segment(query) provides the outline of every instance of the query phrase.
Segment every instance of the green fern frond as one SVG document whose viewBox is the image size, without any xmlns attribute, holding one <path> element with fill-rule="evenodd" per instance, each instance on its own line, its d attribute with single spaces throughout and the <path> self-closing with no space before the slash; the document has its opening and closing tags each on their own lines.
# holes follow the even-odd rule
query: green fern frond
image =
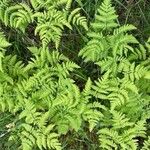
<svg viewBox="0 0 150 150">
<path fill-rule="evenodd" d="M 145 55 L 147 55 L 147 51 L 145 47 L 144 46 L 140 44 L 139 47 L 140 48 L 136 48 L 133 53 L 129 56 L 129 60 L 131 60 L 131 61 L 139 59 L 140 60 L 146 60 L 147 56 Z"/>
<path fill-rule="evenodd" d="M 7 27 L 8 25 L 15 28 L 19 28 L 22 32 L 25 32 L 25 28 L 27 27 L 29 23 L 33 22 L 32 13 L 32 11 L 28 5 L 24 3 L 19 3 L 21 4 L 17 4 L 13 6 L 11 6 L 6 9 L 3 17 L 2 20 Z"/>
<path fill-rule="evenodd" d="M 123 131 L 125 132 L 120 132 L 118 131 L 114 128 L 108 129 L 110 128 L 103 128 L 98 131 L 100 144 L 100 148 L 105 149 L 118 149 L 118 148 L 126 150 L 130 149 L 135 150 L 138 148 L 138 141 L 135 139 L 136 137 L 145 135 L 145 126 L 143 121 L 138 122 L 134 127 L 134 123 L 125 123 L 125 126 L 122 124 L 120 124 L 119 119 L 118 121 L 116 117 L 116 122 L 119 122 L 118 127 L 122 128 L 122 125 L 123 125 L 124 128 L 127 124 L 130 128 Z M 125 119 L 124 116 L 116 115 L 119 117 L 118 120 L 121 116 L 122 119 L 120 120 L 127 122 L 128 122 L 128 119 Z M 139 124 L 139 128 L 138 126 Z"/>
<path fill-rule="evenodd" d="M 148 135 L 148 139 L 144 141 L 144 147 L 143 145 L 142 150 L 146 150 L 150 149 L 150 137 Z"/>
<path fill-rule="evenodd" d="M 36 128 L 32 125 L 30 125 L 25 123 L 23 124 L 19 127 L 21 129 L 21 133 L 18 135 L 20 138 L 22 142 L 22 149 L 24 150 L 28 149 L 32 149 L 33 147 L 37 147 L 42 150 L 43 148 L 48 149 L 52 149 L 61 150 L 61 145 L 58 141 L 58 137 L 59 135 L 57 133 L 53 132 L 54 125 L 50 124 L 48 126 L 44 126 L 40 128 Z"/>
<path fill-rule="evenodd" d="M 132 64 L 127 67 L 129 68 L 124 68 L 123 70 L 125 77 L 127 77 L 129 80 L 134 81 L 136 78 L 138 80 L 146 74 L 147 70 L 147 68 L 141 65 L 139 65 L 135 66 L 135 63 L 132 63 Z"/>
<path fill-rule="evenodd" d="M 0 5 L 0 19 L 2 22 L 4 18 L 5 10 L 8 9 L 6 8 L 10 6 L 11 0 L 1 0 Z"/>
<path fill-rule="evenodd" d="M 84 27 L 85 30 L 88 30 L 87 22 L 86 17 L 80 15 L 79 10 L 80 12 L 80 8 L 77 8 L 73 10 L 68 17 L 68 21 L 71 25 L 71 22 L 74 26 L 76 23 L 76 25 Z"/>
<path fill-rule="evenodd" d="M 101 60 L 104 56 L 105 58 L 105 56 L 107 52 L 105 48 L 105 44 L 104 46 L 103 41 L 102 38 L 100 42 L 100 40 L 93 40 L 89 41 L 87 45 L 79 52 L 79 56 L 83 56 L 81 57 L 83 58 L 85 62 L 91 61 L 95 62 Z"/>
<path fill-rule="evenodd" d="M 99 109 L 106 110 L 105 106 L 104 106 L 97 102 L 93 102 L 95 103 L 91 103 L 87 104 L 87 106 L 83 114 L 83 117 L 85 121 L 88 121 L 89 125 L 89 129 L 91 133 L 93 129 L 97 126 L 99 122 L 104 116 L 101 111 L 97 110 Z"/>
<path fill-rule="evenodd" d="M 131 127 L 135 124 L 133 122 L 129 122 L 130 119 L 125 116 L 126 115 L 116 111 L 112 111 L 113 118 L 112 121 L 113 119 L 113 124 L 112 124 L 114 129 L 126 128 L 127 127 Z"/>
<path fill-rule="evenodd" d="M 121 56 L 123 56 L 124 53 L 125 55 L 126 57 L 129 49 L 132 53 L 133 52 L 133 48 L 129 45 L 127 45 L 133 43 L 137 44 L 138 42 L 134 36 L 127 34 L 119 34 L 112 36 L 111 41 L 110 39 L 112 49 L 112 53 L 115 58 L 117 54 Z"/>
<path fill-rule="evenodd" d="M 96 31 L 100 32 L 107 31 L 113 28 L 115 28 L 119 25 L 116 22 L 118 16 L 117 16 L 115 11 L 111 4 L 111 1 L 109 0 L 104 0 L 99 9 L 98 10 L 98 14 L 96 16 L 95 22 L 91 24 L 92 28 Z"/>
<path fill-rule="evenodd" d="M 38 12 L 33 15 L 34 18 L 37 18 L 37 26 L 35 30 L 35 34 L 36 36 L 38 32 L 39 34 L 44 48 L 46 47 L 48 43 L 52 41 L 55 42 L 56 48 L 58 48 L 60 42 L 61 34 L 62 36 L 62 31 L 64 28 L 64 26 L 66 26 L 71 29 L 71 27 L 69 23 L 67 22 L 66 18 L 65 18 L 63 13 L 54 9 L 50 9 L 49 11 L 41 13 Z"/>
<path fill-rule="evenodd" d="M 1 40 L 0 47 L 0 71 L 3 71 L 2 62 L 4 60 L 2 60 L 4 57 L 5 52 L 5 48 L 6 48 L 11 45 L 9 42 L 8 43 L 3 33 L 1 31 L 0 33 L 0 42 Z"/>
<path fill-rule="evenodd" d="M 90 78 L 88 78 L 87 83 L 86 81 L 85 87 L 82 93 L 83 93 L 84 96 L 88 96 L 91 92 L 92 84 L 92 82 Z"/>
<path fill-rule="evenodd" d="M 115 131 L 111 129 L 104 128 L 98 131 L 99 137 L 100 145 L 99 147 L 103 149 L 111 150 L 115 148 L 116 150 L 118 146 L 116 145 L 119 143 L 121 144 L 122 143 L 121 138 L 118 134 L 117 131 Z"/>
<path fill-rule="evenodd" d="M 128 24 L 126 25 L 120 26 L 119 28 L 115 29 L 113 34 L 115 35 L 124 34 L 122 33 L 127 33 L 128 32 L 136 29 L 136 27 L 130 24 Z"/>
</svg>

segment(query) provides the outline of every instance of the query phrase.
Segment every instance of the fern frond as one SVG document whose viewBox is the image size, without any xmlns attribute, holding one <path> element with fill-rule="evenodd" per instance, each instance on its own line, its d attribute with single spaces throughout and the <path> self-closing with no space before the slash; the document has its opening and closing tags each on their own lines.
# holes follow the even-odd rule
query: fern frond
<svg viewBox="0 0 150 150">
<path fill-rule="evenodd" d="M 135 63 L 132 63 L 132 64 L 127 67 L 129 68 L 124 68 L 123 70 L 125 77 L 127 77 L 129 80 L 134 81 L 136 78 L 138 81 L 141 77 L 145 76 L 146 72 L 147 72 L 147 68 L 141 65 L 139 65 L 135 66 Z"/>
<path fill-rule="evenodd" d="M 46 47 L 48 43 L 52 41 L 56 43 L 55 44 L 56 48 L 58 48 L 60 42 L 61 34 L 62 36 L 62 31 L 64 28 L 64 26 L 66 26 L 71 29 L 71 28 L 70 24 L 69 24 L 64 16 L 63 12 L 58 11 L 54 9 L 50 9 L 49 11 L 41 13 L 38 12 L 33 15 L 34 18 L 37 18 L 37 26 L 35 30 L 35 34 L 36 36 L 38 32 L 39 34 L 44 48 Z"/>
<path fill-rule="evenodd" d="M 68 17 L 68 21 L 71 25 L 71 21 L 73 25 L 77 24 L 76 25 L 84 27 L 85 30 L 88 30 L 87 22 L 86 17 L 80 15 L 79 10 L 80 12 L 80 8 L 77 8 L 73 10 Z"/>
<path fill-rule="evenodd" d="M 0 5 L 0 20 L 3 21 L 4 17 L 5 11 L 10 5 L 11 4 L 11 0 L 1 0 Z"/>
<path fill-rule="evenodd" d="M 115 28 L 119 25 L 116 22 L 118 16 L 117 16 L 115 11 L 111 4 L 111 1 L 109 0 L 104 0 L 99 9 L 98 10 L 98 14 L 96 16 L 95 22 L 91 24 L 92 28 L 96 31 L 101 32 L 105 31 L 109 30 L 108 31 L 113 28 Z"/>
<path fill-rule="evenodd" d="M 143 121 L 137 122 L 137 123 L 134 127 L 134 123 L 129 123 L 127 118 L 126 120 L 123 115 L 117 115 L 116 122 L 118 122 L 119 124 L 114 125 L 114 127 L 117 126 L 121 128 L 126 126 L 126 127 L 128 126 L 131 128 L 126 129 L 122 132 L 120 132 L 114 128 L 103 128 L 98 131 L 100 144 L 100 148 L 107 149 L 118 149 L 118 148 L 126 150 L 130 149 L 135 150 L 138 148 L 138 141 L 135 139 L 136 137 L 145 135 L 145 126 Z M 117 118 L 119 119 L 120 117 L 122 124 L 120 124 L 119 120 L 117 120 Z M 123 125 L 125 122 L 125 126 Z M 139 128 L 138 126 L 139 124 Z"/>
<path fill-rule="evenodd" d="M 125 25 L 118 27 L 120 28 L 114 29 L 114 34 L 113 32 L 114 35 L 123 34 L 136 29 L 136 27 L 130 24 Z"/>
<path fill-rule="evenodd" d="M 24 71 L 24 63 L 22 61 L 18 61 L 17 58 L 17 56 L 16 55 L 12 56 L 14 55 L 8 55 L 4 57 L 3 62 L 3 67 L 5 72 L 8 72 L 6 73 L 14 78 L 18 78 L 18 80 L 22 78 L 22 77 L 26 77 L 26 75 L 28 74 L 24 73 L 23 69 Z"/>
<path fill-rule="evenodd" d="M 144 141 L 144 147 L 143 145 L 142 150 L 146 150 L 150 149 L 150 137 L 148 135 L 148 139 Z"/>
<path fill-rule="evenodd" d="M 22 32 L 25 32 L 25 28 L 27 27 L 29 23 L 33 22 L 32 13 L 32 11 L 29 6 L 24 3 L 19 3 L 21 4 L 17 4 L 13 6 L 11 6 L 6 9 L 2 20 L 7 27 L 8 25 L 15 28 L 19 28 Z"/>
<path fill-rule="evenodd" d="M 129 60 L 131 60 L 131 61 L 139 59 L 140 60 L 146 60 L 147 56 L 146 57 L 147 52 L 146 48 L 142 45 L 140 43 L 139 48 L 136 48 L 133 53 L 129 56 Z"/>
<path fill-rule="evenodd" d="M 88 78 L 87 83 L 86 81 L 85 87 L 82 93 L 83 93 L 84 96 L 88 96 L 91 92 L 92 84 L 92 82 L 90 78 Z"/>
<path fill-rule="evenodd" d="M 3 33 L 1 31 L 0 33 L 0 42 L 1 40 L 0 47 L 0 71 L 3 71 L 2 64 L 2 60 L 4 57 L 5 52 L 5 48 L 6 48 L 11 45 L 9 42 L 8 43 Z"/>
<path fill-rule="evenodd" d="M 116 145 L 119 143 L 121 144 L 122 143 L 121 138 L 118 134 L 117 131 L 115 131 L 111 129 L 110 129 L 105 128 L 101 129 L 98 131 L 100 144 L 100 148 L 105 149 L 109 149 L 107 150 L 111 149 L 115 149 L 113 148 L 117 149 L 118 146 Z"/>
<path fill-rule="evenodd" d="M 133 43 L 137 44 L 138 42 L 134 36 L 126 34 L 121 34 L 123 35 L 118 34 L 113 36 L 112 35 L 111 41 L 112 51 L 113 49 L 112 53 L 115 58 L 117 54 L 121 56 L 123 56 L 124 53 L 126 57 L 129 49 L 132 53 L 133 52 L 133 48 L 129 45 L 127 45 L 131 43 L 135 44 Z"/>
<path fill-rule="evenodd" d="M 131 127 L 135 124 L 133 122 L 129 122 L 130 119 L 128 118 L 126 118 L 125 114 L 120 113 L 116 111 L 112 111 L 113 119 L 112 118 L 113 122 L 113 127 L 114 129 L 118 129 L 127 127 Z"/>
<path fill-rule="evenodd" d="M 106 110 L 105 106 L 102 105 L 98 102 L 93 102 L 95 103 L 91 103 L 87 104 L 87 106 L 83 114 L 83 117 L 86 122 L 87 120 L 89 124 L 89 128 L 90 132 L 97 126 L 99 122 L 104 116 L 101 111 L 97 110 L 99 109 Z"/>
<path fill-rule="evenodd" d="M 79 52 L 79 56 L 83 56 L 81 57 L 83 58 L 85 62 L 91 61 L 95 62 L 101 60 L 104 56 L 105 58 L 105 56 L 107 52 L 105 48 L 105 45 L 103 43 L 103 39 L 100 40 L 102 41 L 98 40 L 93 40 L 89 41 L 87 45 Z"/>
<path fill-rule="evenodd" d="M 58 139 L 57 139 L 59 135 L 56 133 L 52 131 L 54 127 L 54 125 L 50 124 L 48 126 L 44 126 L 41 128 L 37 128 L 32 125 L 30 125 L 25 123 L 23 124 L 19 127 L 21 130 L 21 131 L 20 135 L 18 135 L 20 138 L 22 142 L 22 149 L 24 150 L 28 149 L 32 149 L 34 147 L 38 147 L 40 149 L 44 149 L 42 148 L 48 149 L 46 148 L 51 149 L 61 150 L 61 145 L 58 141 Z"/>
</svg>

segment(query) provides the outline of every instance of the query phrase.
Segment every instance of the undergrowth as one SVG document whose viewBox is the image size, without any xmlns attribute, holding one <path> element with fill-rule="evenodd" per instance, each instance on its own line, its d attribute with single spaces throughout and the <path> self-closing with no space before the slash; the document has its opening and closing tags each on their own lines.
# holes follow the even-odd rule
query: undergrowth
<svg viewBox="0 0 150 150">
<path fill-rule="evenodd" d="M 150 149 L 150 125 L 149 127 L 150 116 L 150 37 L 145 41 L 138 36 L 138 31 L 135 26 L 127 23 L 127 18 L 125 22 L 120 18 L 121 14 L 116 12 L 114 6 L 118 4 L 125 8 L 124 2 L 107 0 L 100 1 L 60 0 L 32 0 L 24 1 L 2 0 L 0 3 L 0 23 L 1 27 L 0 36 L 0 134 L 0 148 L 5 150 L 42 150 L 54 149 L 59 150 L 63 149 L 68 150 L 99 150 L 146 150 Z M 133 5 L 132 1 L 129 5 Z M 139 3 L 134 5 L 141 5 Z"/>
</svg>

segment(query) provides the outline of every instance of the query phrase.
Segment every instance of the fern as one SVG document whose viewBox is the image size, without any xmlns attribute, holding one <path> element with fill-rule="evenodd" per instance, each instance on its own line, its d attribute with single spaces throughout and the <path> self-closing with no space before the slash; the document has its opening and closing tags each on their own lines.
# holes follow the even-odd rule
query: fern
<svg viewBox="0 0 150 150">
<path fill-rule="evenodd" d="M 6 48 L 11 45 L 9 42 L 8 43 L 3 33 L 1 31 L 0 34 L 0 42 L 1 40 L 0 49 L 0 71 L 4 70 L 2 68 L 2 60 L 4 56 L 5 51 L 5 47 Z"/>
<path fill-rule="evenodd" d="M 5 11 L 4 9 L 3 16 L 1 16 L 1 19 L 7 27 L 9 24 L 11 27 L 18 28 L 22 31 L 25 32 L 25 29 L 29 23 L 33 22 L 32 14 L 32 10 L 29 7 L 29 6 L 23 3 L 18 4 L 13 6 L 8 7 Z"/>
<path fill-rule="evenodd" d="M 98 14 L 96 15 L 96 19 L 94 23 L 92 23 L 92 25 L 93 29 L 94 29 L 100 32 L 104 30 L 104 31 L 107 30 L 117 27 L 119 25 L 116 23 L 117 15 L 116 16 L 115 11 L 113 7 L 111 5 L 111 1 L 109 0 L 105 0 L 102 4 L 98 10 Z"/>
<path fill-rule="evenodd" d="M 144 45 L 140 44 L 137 40 L 131 33 L 131 31 L 137 29 L 132 25 L 126 25 L 120 26 L 120 24 L 116 22 L 117 16 L 109 0 L 104 0 L 98 10 L 94 23 L 91 24 L 91 29 L 88 33 L 89 40 L 85 46 L 80 50 L 79 55 L 83 58 L 84 62 L 93 62 L 99 66 L 99 70 L 100 73 L 98 78 L 92 86 L 90 93 L 91 93 L 90 97 L 94 97 L 93 99 L 97 101 L 105 107 L 102 111 L 103 115 L 100 120 L 102 123 L 96 122 L 95 127 L 99 126 L 98 127 L 99 142 L 100 149 L 130 149 L 135 150 L 139 148 L 138 137 L 146 138 L 146 121 L 149 117 L 149 105 L 148 107 L 149 99 L 149 56 L 149 41 Z"/>
<path fill-rule="evenodd" d="M 2 32 L 0 32 L 0 112 L 13 115 L 11 128 L 6 125 L 7 139 L 6 145 L 13 144 L 13 148 L 27 150 L 42 149 L 57 149 L 55 150 L 67 149 L 70 142 L 76 142 L 76 138 L 84 142 L 84 147 L 87 142 L 91 145 L 97 143 L 99 149 L 106 150 L 128 150 L 149 149 L 149 138 L 148 131 L 149 127 L 148 123 L 150 114 L 149 103 L 150 105 L 150 66 L 150 61 L 149 57 L 150 51 L 150 39 L 142 45 L 133 35 L 131 32 L 137 28 L 132 25 L 120 25 L 114 8 L 110 0 L 104 0 L 98 9 L 94 21 L 88 31 L 87 18 L 81 15 L 82 9 L 77 6 L 79 1 L 74 2 L 71 0 L 31 0 L 25 3 L 8 0 L 2 0 L 0 3 L 0 18 L 2 29 L 15 30 L 16 35 L 28 36 L 28 28 L 32 25 L 32 36 L 35 36 L 37 43 L 26 43 L 24 48 L 29 50 L 30 56 L 25 61 L 16 54 L 11 54 L 16 45 L 12 42 L 12 46 L 6 51 L 10 44 Z M 86 68 L 81 68 L 85 65 L 76 63 L 71 60 L 72 56 L 69 58 L 62 53 L 60 45 L 64 32 L 72 32 L 74 26 L 80 30 L 79 26 L 84 28 L 87 32 L 87 42 L 83 48 L 79 51 L 79 56 L 81 56 L 84 62 L 94 63 L 97 67 L 95 72 L 90 70 L 87 64 Z M 85 81 L 85 87 L 83 81 L 73 74 L 79 71 L 83 72 L 86 80 L 86 72 L 90 72 L 92 77 L 87 77 L 87 81 Z M 8 35 L 9 42 L 13 40 Z M 3 133 L 0 138 L 6 135 Z M 8 149 L 12 149 L 8 146 L 6 146 Z M 98 139 L 95 138 L 97 133 Z M 71 146 L 69 149 L 75 148 Z"/>
<path fill-rule="evenodd" d="M 5 62 L 4 71 L 8 73 L 8 77 L 5 75 L 3 80 L 1 82 L 4 86 L 1 90 L 1 96 L 4 96 L 0 103 L 1 109 L 3 111 L 7 111 L 7 108 L 11 112 L 17 114 L 17 121 L 22 123 L 20 125 L 16 125 L 10 137 L 10 139 L 13 143 L 18 137 L 19 141 L 19 147 L 23 149 L 31 149 L 37 147 L 40 149 L 46 148 L 49 149 L 61 149 L 61 145 L 58 139 L 59 136 L 73 130 L 77 132 L 79 131 L 84 121 L 88 122 L 90 131 L 92 131 L 97 124 L 103 116 L 101 111 L 106 109 L 104 106 L 97 102 L 90 102 L 90 89 L 91 83 L 90 79 L 82 92 L 81 92 L 77 86 L 71 78 L 69 78 L 70 74 L 75 69 L 80 67 L 72 62 L 66 57 L 57 51 L 49 52 L 48 48 L 46 49 L 42 48 L 30 47 L 29 49 L 33 54 L 32 58 L 27 65 L 23 64 L 21 61 L 17 61 L 17 56 L 5 56 L 4 62 Z M 9 97 L 6 89 L 9 89 Z M 7 65 L 6 61 L 10 61 Z M 9 77 L 10 73 L 13 76 Z M 11 65 L 15 66 L 13 69 Z M 5 68 L 9 68 L 7 71 Z M 54 124 L 55 128 L 52 128 Z"/>
<path fill-rule="evenodd" d="M 68 22 L 71 23 L 71 21 L 73 25 L 81 26 L 84 27 L 85 30 L 88 30 L 87 22 L 85 17 L 80 15 L 80 11 L 79 13 L 80 9 L 81 8 L 76 8 L 76 9 L 72 11 L 70 15 L 68 17 Z"/>
<path fill-rule="evenodd" d="M 4 1 L 2 1 L 0 7 L 0 17 L 1 21 L 6 25 L 4 26 L 10 26 L 16 29 L 19 29 L 24 33 L 29 24 L 33 23 L 35 24 L 34 31 L 35 35 L 39 34 L 42 44 L 43 48 L 47 48 L 48 44 L 52 42 L 55 43 L 55 47 L 58 49 L 61 39 L 62 34 L 65 27 L 72 29 L 71 23 L 73 25 L 81 26 L 87 30 L 88 30 L 86 18 L 85 17 L 80 15 L 80 8 L 78 8 L 72 11 L 70 10 L 72 2 L 71 0 L 58 0 L 54 2 L 50 0 L 45 1 L 41 0 L 30 0 L 30 2 L 33 8 L 31 8 L 29 4 L 23 3 L 19 3 L 17 4 L 12 2 L 8 0 Z M 65 8 L 63 10 L 59 10 L 60 6 Z M 41 12 L 40 9 L 45 9 Z M 8 5 L 13 5 L 11 6 Z"/>
<path fill-rule="evenodd" d="M 46 126 L 39 127 L 37 128 L 36 126 L 25 123 L 22 123 L 22 124 L 18 126 L 18 135 L 13 135 L 8 139 L 11 141 L 16 140 L 16 138 L 20 138 L 18 139 L 21 140 L 22 143 L 20 147 L 21 149 L 26 150 L 28 149 L 29 150 L 33 148 L 34 147 L 41 149 L 45 148 L 50 149 L 54 149 L 59 150 L 61 149 L 61 145 L 58 140 L 58 134 L 54 132 L 52 132 L 52 130 L 54 127 L 54 125 L 50 124 Z"/>
<path fill-rule="evenodd" d="M 104 128 L 100 129 L 98 133 L 99 135 L 100 144 L 100 148 L 105 149 L 119 149 L 117 148 L 124 149 L 124 150 L 131 149 L 136 150 L 137 148 L 137 140 L 133 139 L 137 136 L 145 136 L 145 130 L 144 123 L 143 121 L 139 122 L 138 121 L 136 125 L 133 124 L 135 123 L 128 123 L 128 121 L 126 118 L 125 120 L 123 116 L 121 118 L 119 117 L 121 119 L 121 123 L 123 123 L 122 127 L 126 126 L 125 127 L 129 125 L 134 127 L 127 129 L 122 132 L 119 132 L 119 129 L 118 131 L 113 129 L 114 128 L 108 129 L 110 128 Z M 120 124 L 120 121 L 114 116 L 116 118 L 116 122 L 118 122 Z M 117 124 L 113 125 L 116 126 L 116 125 Z M 119 124 L 118 128 L 119 126 L 121 127 Z"/>
<path fill-rule="evenodd" d="M 142 150 L 146 150 L 150 148 L 150 137 L 147 138 L 149 139 L 144 142 L 144 147 L 143 145 Z"/>
<path fill-rule="evenodd" d="M 64 26 L 66 26 L 71 29 L 71 27 L 70 25 L 64 17 L 64 14 L 62 12 L 52 9 L 51 11 L 51 8 L 48 12 L 40 13 L 39 12 L 34 14 L 34 17 L 37 17 L 37 22 L 38 22 L 37 26 L 35 30 L 35 35 L 39 32 L 40 37 L 42 41 L 43 47 L 47 46 L 47 42 L 48 44 L 51 40 L 56 43 L 56 47 L 57 49 L 60 42 L 60 38 L 62 34 L 62 30 L 64 29 Z"/>
</svg>

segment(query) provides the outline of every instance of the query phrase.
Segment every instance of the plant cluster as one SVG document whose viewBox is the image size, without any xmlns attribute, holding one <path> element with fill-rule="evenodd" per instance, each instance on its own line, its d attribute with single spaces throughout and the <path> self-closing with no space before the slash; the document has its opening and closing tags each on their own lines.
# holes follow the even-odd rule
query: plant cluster
<svg viewBox="0 0 150 150">
<path fill-rule="evenodd" d="M 88 25 L 87 19 L 82 13 L 79 1 L 76 1 L 77 8 L 72 8 L 73 0 L 31 0 L 24 2 L 15 2 L 11 0 L 2 0 L 0 3 L 0 22 L 1 20 L 0 45 L 0 109 L 1 113 L 8 113 L 13 116 L 10 123 L 6 125 L 8 137 L 1 147 L 5 149 L 40 150 L 49 149 L 57 149 L 55 150 L 68 149 L 65 142 L 65 137 L 81 132 L 81 137 L 88 132 L 98 135 L 97 141 L 98 145 L 97 149 L 108 150 L 146 150 L 150 149 L 149 121 L 150 117 L 150 38 L 143 44 L 138 41 L 132 34 L 132 30 L 136 30 L 136 27 L 128 24 L 120 25 L 117 14 L 110 0 L 104 0 L 99 7 L 95 16 L 95 20 Z M 63 39 L 62 35 L 69 30 L 73 30 L 75 27 L 82 28 L 87 32 L 86 39 L 83 47 L 79 52 L 78 56 L 82 59 L 85 64 L 89 63 L 97 65 L 98 78 L 93 81 L 94 72 L 86 79 L 86 83 L 81 87 L 73 73 L 84 69 L 78 62 L 74 62 L 61 51 L 60 43 Z M 6 30 L 15 30 L 17 34 L 25 35 L 30 34 L 28 29 L 32 27 L 34 33 L 34 37 L 38 38 L 38 43 L 31 43 L 26 47 L 31 55 L 27 62 L 20 58 L 15 54 L 8 52 L 14 46 L 5 35 Z M 0 134 L 0 142 L 6 134 Z M 5 31 L 3 34 L 2 29 Z M 51 45 L 54 45 L 53 49 Z"/>
</svg>

